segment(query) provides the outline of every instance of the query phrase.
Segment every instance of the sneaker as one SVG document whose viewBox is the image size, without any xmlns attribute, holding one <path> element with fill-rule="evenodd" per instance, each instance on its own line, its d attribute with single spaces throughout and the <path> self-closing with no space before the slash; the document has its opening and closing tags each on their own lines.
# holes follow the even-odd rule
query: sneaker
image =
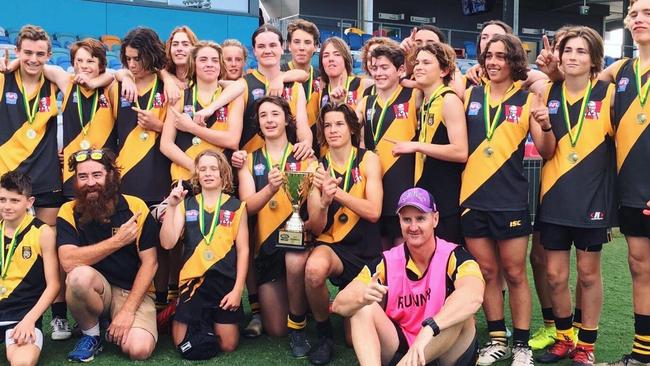
<svg viewBox="0 0 650 366">
<path fill-rule="evenodd" d="M 479 351 L 479 357 L 478 355 L 477 365 L 482 366 L 488 366 L 498 361 L 504 360 L 510 358 L 512 355 L 511 349 L 506 345 L 500 342 L 492 341 L 488 341 Z"/>
<path fill-rule="evenodd" d="M 263 331 L 263 327 L 261 318 L 261 314 L 258 313 L 253 315 L 251 320 L 244 330 L 242 334 L 245 338 L 255 338 L 261 335 Z"/>
<path fill-rule="evenodd" d="M 534 366 L 534 362 L 532 350 L 528 345 L 524 344 L 516 344 L 513 348 L 512 352 L 513 358 L 511 365 L 514 366 Z"/>
<path fill-rule="evenodd" d="M 594 365 L 598 366 L 650 366 L 650 363 L 643 363 L 637 360 L 630 355 L 623 355 L 623 357 L 619 360 L 613 362 L 607 363 L 600 363 Z"/>
<path fill-rule="evenodd" d="M 302 358 L 306 357 L 310 350 L 311 346 L 306 335 L 306 331 L 304 329 L 300 330 L 295 330 L 291 329 L 293 330 L 289 330 L 289 344 L 291 351 L 292 356 L 295 358 Z"/>
<path fill-rule="evenodd" d="M 534 333 L 528 343 L 532 350 L 539 350 L 544 349 L 549 346 L 555 343 L 556 327 L 554 326 L 550 327 L 542 326 Z"/>
<path fill-rule="evenodd" d="M 50 324 L 52 328 L 51 339 L 54 340 L 66 340 L 71 338 L 72 334 L 70 327 L 66 318 L 55 317 L 51 320 Z"/>
<path fill-rule="evenodd" d="M 333 339 L 326 337 L 321 337 L 319 340 L 317 345 L 310 350 L 309 355 L 309 360 L 312 364 L 317 365 L 324 365 L 330 362 L 334 355 Z"/>
<path fill-rule="evenodd" d="M 73 350 L 68 354 L 68 360 L 75 362 L 89 362 L 93 360 L 95 355 L 97 355 L 102 350 L 101 340 L 100 336 L 96 336 L 82 335 L 82 336 L 75 346 Z"/>
<path fill-rule="evenodd" d="M 594 347 L 592 346 L 587 347 L 583 346 L 579 346 L 574 349 L 573 355 L 573 361 L 570 366 L 593 366 L 595 362 Z"/>
<path fill-rule="evenodd" d="M 538 362 L 545 363 L 555 363 L 570 356 L 575 347 L 574 343 L 572 341 L 560 340 L 556 340 L 554 344 L 549 348 L 541 355 L 537 359 Z"/>
</svg>

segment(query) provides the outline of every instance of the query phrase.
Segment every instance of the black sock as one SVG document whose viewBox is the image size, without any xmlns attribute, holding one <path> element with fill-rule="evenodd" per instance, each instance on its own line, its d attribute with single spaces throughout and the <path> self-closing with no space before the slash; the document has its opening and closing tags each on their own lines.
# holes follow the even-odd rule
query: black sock
<svg viewBox="0 0 650 366">
<path fill-rule="evenodd" d="M 56 318 L 67 319 L 67 307 L 66 302 L 56 302 L 51 305 L 52 318 Z"/>
<path fill-rule="evenodd" d="M 303 330 L 306 326 L 307 321 L 306 320 L 306 314 L 298 315 L 289 312 L 287 325 L 290 330 Z"/>
<path fill-rule="evenodd" d="M 514 328 L 513 331 L 513 344 L 516 345 L 528 345 L 528 341 L 530 337 L 530 333 L 529 329 L 524 329 Z"/>
<path fill-rule="evenodd" d="M 493 341 L 499 342 L 505 345 L 507 345 L 506 331 L 506 327 L 504 319 L 500 319 L 493 321 L 487 321 L 487 326 L 490 338 Z"/>
<path fill-rule="evenodd" d="M 573 327 L 578 328 L 580 328 L 582 325 L 582 313 L 580 308 L 576 307 L 574 310 L 573 321 Z"/>
<path fill-rule="evenodd" d="M 332 339 L 333 337 L 332 327 L 331 323 L 329 319 L 326 320 L 322 322 L 317 321 L 316 327 L 317 329 L 317 333 L 319 338 L 328 338 Z"/>
<path fill-rule="evenodd" d="M 553 309 L 551 308 L 542 308 L 542 313 L 543 319 L 545 326 L 551 326 L 555 324 L 555 319 L 553 313 Z"/>
<path fill-rule="evenodd" d="M 259 301 L 259 295 L 256 293 L 250 294 L 249 292 L 248 299 L 251 309 L 251 313 L 252 315 L 259 314 L 261 311 L 261 307 Z"/>
<path fill-rule="evenodd" d="M 643 315 L 635 313 L 634 315 L 635 321 L 634 325 L 635 335 L 631 356 L 636 360 L 643 363 L 649 363 L 650 361 L 650 344 L 650 315 Z"/>
<path fill-rule="evenodd" d="M 155 291 L 155 302 L 158 304 L 166 304 L 168 300 L 167 299 L 167 291 Z"/>
</svg>

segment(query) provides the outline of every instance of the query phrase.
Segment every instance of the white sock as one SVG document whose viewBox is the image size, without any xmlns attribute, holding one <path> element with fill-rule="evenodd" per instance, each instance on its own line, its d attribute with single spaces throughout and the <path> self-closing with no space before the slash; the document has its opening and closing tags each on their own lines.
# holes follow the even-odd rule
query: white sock
<svg viewBox="0 0 650 366">
<path fill-rule="evenodd" d="M 86 330 L 82 330 L 82 334 L 90 336 L 100 336 L 100 329 L 99 322 L 92 327 Z"/>
</svg>

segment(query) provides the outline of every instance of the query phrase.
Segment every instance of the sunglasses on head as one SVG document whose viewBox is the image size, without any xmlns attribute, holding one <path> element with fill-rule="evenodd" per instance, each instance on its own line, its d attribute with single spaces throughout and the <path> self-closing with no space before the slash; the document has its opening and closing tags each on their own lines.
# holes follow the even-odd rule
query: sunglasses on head
<svg viewBox="0 0 650 366">
<path fill-rule="evenodd" d="M 77 151 L 74 155 L 74 160 L 78 163 L 84 162 L 85 161 L 89 159 L 96 161 L 97 161 L 101 160 L 104 155 L 104 151 L 102 150 L 80 150 L 82 151 Z"/>
</svg>

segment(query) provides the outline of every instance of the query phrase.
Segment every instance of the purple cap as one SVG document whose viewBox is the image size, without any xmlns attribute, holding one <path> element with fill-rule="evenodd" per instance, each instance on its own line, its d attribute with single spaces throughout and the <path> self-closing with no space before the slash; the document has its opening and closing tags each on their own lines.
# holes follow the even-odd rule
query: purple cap
<svg viewBox="0 0 650 366">
<path fill-rule="evenodd" d="M 434 198 L 429 192 L 421 188 L 411 188 L 402 193 L 399 200 L 398 205 L 396 212 L 398 213 L 403 207 L 407 206 L 411 206 L 416 208 L 423 212 L 427 213 L 436 212 L 437 210 Z"/>
</svg>

